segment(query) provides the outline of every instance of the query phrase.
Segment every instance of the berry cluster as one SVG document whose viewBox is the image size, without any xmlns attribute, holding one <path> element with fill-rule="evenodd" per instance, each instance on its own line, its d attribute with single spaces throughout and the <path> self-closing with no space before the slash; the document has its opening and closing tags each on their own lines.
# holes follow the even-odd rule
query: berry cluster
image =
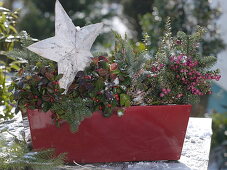
<svg viewBox="0 0 227 170">
<path fill-rule="evenodd" d="M 180 55 L 178 56 L 171 56 L 170 59 L 170 69 L 176 73 L 176 78 L 180 81 L 186 86 L 187 86 L 187 90 L 189 90 L 193 95 L 197 95 L 201 96 L 207 94 L 211 94 L 210 87 L 208 80 L 219 80 L 221 76 L 216 73 L 217 72 L 209 72 L 203 73 L 198 70 L 198 61 L 194 61 L 192 58 L 185 55 Z M 178 97 L 183 95 L 178 94 Z"/>
</svg>

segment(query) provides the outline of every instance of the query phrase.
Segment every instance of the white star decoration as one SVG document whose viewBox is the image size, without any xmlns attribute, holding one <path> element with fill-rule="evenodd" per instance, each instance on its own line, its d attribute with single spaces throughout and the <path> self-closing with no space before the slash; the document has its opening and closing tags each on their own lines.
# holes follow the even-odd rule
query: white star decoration
<svg viewBox="0 0 227 170">
<path fill-rule="evenodd" d="M 63 74 L 63 77 L 59 80 L 60 87 L 66 89 L 66 92 L 73 81 L 78 71 L 81 71 L 85 69 L 85 67 L 89 65 L 92 55 L 90 51 L 92 45 L 98 35 L 101 31 L 103 24 L 99 23 L 86 26 L 81 28 L 75 27 L 72 21 L 63 8 L 59 1 L 57 0 L 55 6 L 55 36 L 38 42 L 33 44 L 28 47 L 28 49 L 38 54 L 43 57 L 58 62 L 58 74 Z"/>
</svg>

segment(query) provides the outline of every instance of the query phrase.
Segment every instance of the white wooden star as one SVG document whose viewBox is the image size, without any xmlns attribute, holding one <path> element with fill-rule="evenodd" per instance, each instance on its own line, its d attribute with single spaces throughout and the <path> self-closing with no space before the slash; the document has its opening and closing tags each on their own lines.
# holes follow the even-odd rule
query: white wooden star
<svg viewBox="0 0 227 170">
<path fill-rule="evenodd" d="M 63 8 L 59 1 L 57 0 L 55 6 L 55 36 L 38 42 L 33 44 L 28 47 L 28 49 L 38 54 L 43 57 L 58 62 L 58 74 L 63 74 L 63 77 L 59 80 L 60 87 L 66 89 L 66 92 L 73 81 L 75 77 L 77 72 L 85 69 L 85 67 L 89 65 L 92 55 L 90 51 L 92 45 L 96 38 L 99 34 L 103 26 L 103 23 L 92 24 L 81 28 L 75 27 L 72 21 Z"/>
</svg>

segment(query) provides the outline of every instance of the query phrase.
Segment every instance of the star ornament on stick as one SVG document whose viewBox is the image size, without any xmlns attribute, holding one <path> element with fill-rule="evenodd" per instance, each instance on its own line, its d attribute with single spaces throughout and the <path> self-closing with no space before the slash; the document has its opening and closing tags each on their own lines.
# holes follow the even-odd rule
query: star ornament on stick
<svg viewBox="0 0 227 170">
<path fill-rule="evenodd" d="M 103 23 L 92 24 L 81 28 L 79 27 L 75 27 L 72 21 L 63 8 L 59 1 L 57 0 L 55 6 L 55 36 L 38 42 L 31 45 L 27 47 L 30 51 L 34 52 L 43 57 L 54 61 L 58 63 L 58 74 L 63 74 L 63 77 L 59 81 L 60 87 L 66 89 L 66 92 L 73 81 L 78 71 L 83 71 L 90 63 L 92 55 L 90 50 L 96 38 L 100 33 L 103 27 Z"/>
</svg>

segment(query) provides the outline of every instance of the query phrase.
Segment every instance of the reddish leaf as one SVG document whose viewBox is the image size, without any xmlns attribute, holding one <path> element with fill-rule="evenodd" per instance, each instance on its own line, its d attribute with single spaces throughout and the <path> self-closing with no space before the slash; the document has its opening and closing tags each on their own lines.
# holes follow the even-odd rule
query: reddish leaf
<svg viewBox="0 0 227 170">
<path fill-rule="evenodd" d="M 114 64 L 110 64 L 110 71 L 113 71 L 117 69 L 118 68 L 118 64 L 116 63 L 112 63 Z"/>
<path fill-rule="evenodd" d="M 48 72 L 44 74 L 46 75 L 45 76 L 50 80 L 54 80 L 54 74 Z"/>
<path fill-rule="evenodd" d="M 98 57 L 94 57 L 93 59 L 92 57 L 92 61 L 96 66 L 98 64 L 99 60 L 99 58 Z"/>
<path fill-rule="evenodd" d="M 100 76 L 104 76 L 108 74 L 108 70 L 100 68 L 100 69 L 95 70 L 99 73 Z"/>
</svg>

